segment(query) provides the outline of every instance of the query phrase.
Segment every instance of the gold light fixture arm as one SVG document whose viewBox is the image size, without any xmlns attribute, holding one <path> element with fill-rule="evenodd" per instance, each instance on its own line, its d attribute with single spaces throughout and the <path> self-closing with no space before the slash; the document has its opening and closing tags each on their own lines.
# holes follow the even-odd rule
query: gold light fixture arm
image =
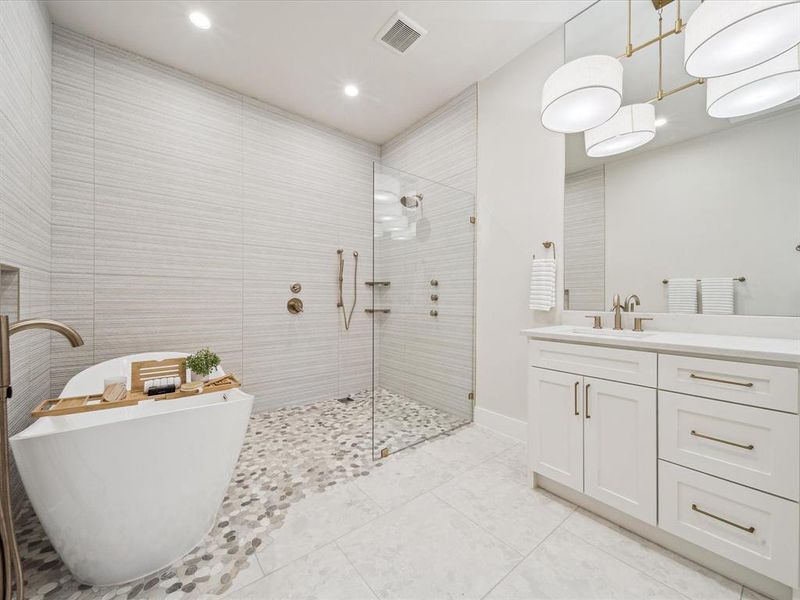
<svg viewBox="0 0 800 600">
<path fill-rule="evenodd" d="M 647 103 L 653 103 L 662 100 L 667 97 L 696 85 L 701 85 L 705 83 L 706 79 L 702 78 L 698 78 L 685 84 L 678 86 L 670 90 L 665 91 L 660 89 L 659 95 L 650 99 L 645 102 Z"/>
<path fill-rule="evenodd" d="M 681 14 L 681 0 L 676 0 L 676 20 L 673 28 L 665 32 L 663 30 L 663 21 L 662 8 L 674 0 L 653 0 L 653 3 L 659 14 L 659 30 L 657 36 L 634 47 L 632 43 L 632 0 L 628 0 L 628 17 L 627 40 L 625 53 L 617 57 L 618 59 L 629 58 L 637 52 L 658 42 L 658 90 L 656 96 L 646 101 L 646 103 L 652 103 L 660 101 L 669 96 L 694 86 L 704 84 L 706 80 L 702 77 L 669 90 L 664 90 L 663 85 L 663 40 L 672 35 L 683 33 L 685 26 Z"/>
<path fill-rule="evenodd" d="M 632 0 L 628 0 L 628 32 L 626 49 L 625 53 L 616 58 L 629 58 L 637 52 L 672 35 L 681 33 L 684 30 L 685 26 L 680 15 L 680 0 L 677 0 L 677 15 L 674 28 L 666 32 L 659 31 L 659 35 L 634 47 L 632 44 Z M 669 2 L 660 2 L 657 6 L 659 11 Z"/>
</svg>

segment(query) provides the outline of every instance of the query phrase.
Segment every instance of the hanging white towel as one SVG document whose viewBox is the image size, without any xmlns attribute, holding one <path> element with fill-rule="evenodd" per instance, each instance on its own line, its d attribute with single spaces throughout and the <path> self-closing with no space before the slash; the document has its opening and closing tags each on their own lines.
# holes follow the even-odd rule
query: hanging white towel
<svg viewBox="0 0 800 600">
<path fill-rule="evenodd" d="M 729 315 L 734 314 L 734 281 L 732 277 L 726 278 L 711 278 L 701 279 L 702 314 Z"/>
<path fill-rule="evenodd" d="M 550 310 L 555 306 L 556 292 L 556 263 L 554 259 L 533 259 L 531 271 L 530 287 L 529 308 L 532 310 L 542 310 L 546 311 Z"/>
<path fill-rule="evenodd" d="M 697 291 L 697 283 L 695 278 L 671 278 L 668 282 L 668 312 L 682 314 L 694 314 L 698 312 Z"/>
</svg>

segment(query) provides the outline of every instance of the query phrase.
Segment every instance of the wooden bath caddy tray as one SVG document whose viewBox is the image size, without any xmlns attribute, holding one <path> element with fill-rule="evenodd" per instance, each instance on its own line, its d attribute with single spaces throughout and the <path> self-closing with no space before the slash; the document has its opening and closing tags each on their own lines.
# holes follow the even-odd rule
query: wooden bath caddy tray
<svg viewBox="0 0 800 600">
<path fill-rule="evenodd" d="M 168 400 L 197 395 L 198 391 L 177 391 L 173 393 L 147 396 L 144 392 L 144 381 L 166 377 L 180 377 L 182 383 L 186 382 L 186 363 L 184 358 L 178 359 L 167 359 L 160 361 L 142 361 L 131 364 L 131 390 L 123 394 L 112 385 L 102 394 L 86 395 L 64 398 L 47 399 L 40 403 L 32 412 L 32 417 L 57 416 L 130 406 L 146 400 Z M 234 375 L 229 374 L 208 381 L 203 386 L 201 394 L 223 391 L 240 387 L 240 382 Z"/>
</svg>

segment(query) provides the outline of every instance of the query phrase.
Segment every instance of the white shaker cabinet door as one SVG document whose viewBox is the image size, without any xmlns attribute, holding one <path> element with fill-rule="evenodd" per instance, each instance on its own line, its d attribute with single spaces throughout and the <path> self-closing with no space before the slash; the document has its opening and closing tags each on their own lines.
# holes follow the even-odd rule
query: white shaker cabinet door
<svg viewBox="0 0 800 600">
<path fill-rule="evenodd" d="M 582 415 L 583 399 L 583 378 L 578 375 L 536 368 L 531 368 L 529 380 L 528 414 L 530 465 L 532 470 L 560 483 L 582 492 L 583 488 L 583 419 Z"/>
<path fill-rule="evenodd" d="M 584 379 L 584 477 L 585 493 L 607 504 L 655 526 L 657 519 L 657 403 L 655 390 L 639 386 L 588 378 Z"/>
</svg>

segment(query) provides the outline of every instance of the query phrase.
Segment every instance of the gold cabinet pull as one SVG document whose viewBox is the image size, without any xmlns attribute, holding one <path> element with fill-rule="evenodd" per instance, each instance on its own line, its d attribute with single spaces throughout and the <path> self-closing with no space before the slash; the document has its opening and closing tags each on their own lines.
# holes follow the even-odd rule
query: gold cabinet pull
<svg viewBox="0 0 800 600">
<path fill-rule="evenodd" d="M 696 432 L 695 430 L 691 430 L 690 434 L 693 436 L 729 445 L 749 450 L 754 450 L 754 444 L 747 444 L 747 445 L 734 442 Z"/>
<path fill-rule="evenodd" d="M 590 384 L 586 383 L 584 391 L 585 397 L 584 399 L 585 403 L 585 418 L 587 419 L 591 418 L 589 412 L 589 392 Z"/>
<path fill-rule="evenodd" d="M 755 533 L 755 527 L 752 526 L 748 527 L 743 526 L 731 521 L 700 509 L 695 503 L 691 505 L 692 510 L 721 522 L 739 529 L 752 534 Z"/>
<path fill-rule="evenodd" d="M 695 379 L 714 382 L 721 383 L 751 388 L 754 384 L 751 382 L 739 382 L 721 379 L 702 376 L 698 375 L 694 373 L 690 373 L 690 378 Z"/>
<path fill-rule="evenodd" d="M 576 381 L 574 385 L 574 414 L 575 416 L 579 416 L 578 403 L 578 388 L 580 384 L 580 381 Z"/>
</svg>

